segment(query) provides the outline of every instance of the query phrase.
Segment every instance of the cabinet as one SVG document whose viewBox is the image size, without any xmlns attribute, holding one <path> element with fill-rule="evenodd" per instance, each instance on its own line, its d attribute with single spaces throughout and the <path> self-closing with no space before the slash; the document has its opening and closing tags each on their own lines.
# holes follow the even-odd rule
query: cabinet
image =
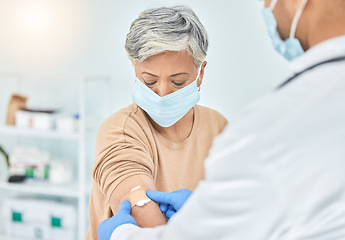
<svg viewBox="0 0 345 240">
<path fill-rule="evenodd" d="M 42 141 L 55 141 L 57 145 L 59 142 L 69 145 L 73 144 L 78 147 L 68 150 L 71 151 L 76 151 L 74 162 L 75 167 L 74 172 L 76 176 L 73 183 L 68 185 L 55 185 L 48 182 L 38 182 L 28 185 L 27 183 L 19 184 L 0 181 L 0 197 L 5 195 L 3 193 L 32 195 L 39 197 L 52 197 L 72 199 L 77 204 L 78 234 L 78 239 L 85 239 L 88 222 L 88 200 L 91 188 L 91 171 L 93 159 L 93 154 L 95 134 L 100 123 L 110 112 L 111 83 L 109 78 L 105 76 L 96 76 L 92 77 L 78 76 L 41 76 L 25 74 L 0 74 L 0 83 L 5 86 L 5 90 L 18 93 L 25 92 L 22 85 L 29 84 L 33 89 L 38 88 L 44 83 L 47 87 L 51 84 L 55 86 L 62 85 L 75 86 L 73 90 L 69 88 L 67 91 L 75 93 L 69 95 L 74 97 L 69 102 L 70 105 L 75 105 L 79 115 L 78 126 L 77 131 L 70 133 L 64 133 L 53 130 L 41 131 L 29 129 L 19 129 L 13 126 L 6 126 L 4 122 L 0 122 L 0 145 L 6 145 L 6 141 L 11 141 L 15 144 L 20 142 L 23 137 L 28 141 L 39 139 Z M 57 98 L 64 98 L 64 91 L 53 92 L 54 90 L 47 94 Z M 0 231 L 0 239 L 15 239 L 6 236 Z M 93 120 L 92 124 L 86 123 L 90 116 Z M 90 96 L 92 104 L 88 103 Z M 88 107 L 94 108 L 88 112 Z M 90 147 L 86 144 L 90 141 Z M 1 109 L 5 114 L 5 109 Z"/>
</svg>

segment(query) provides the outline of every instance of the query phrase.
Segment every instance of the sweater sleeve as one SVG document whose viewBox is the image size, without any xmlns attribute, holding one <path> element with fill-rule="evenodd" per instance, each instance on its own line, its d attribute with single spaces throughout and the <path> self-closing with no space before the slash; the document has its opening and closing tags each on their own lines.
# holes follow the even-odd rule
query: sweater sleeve
<svg viewBox="0 0 345 240">
<path fill-rule="evenodd" d="M 145 133 L 138 122 L 131 118 L 131 114 L 125 116 L 118 114 L 114 114 L 103 123 L 99 129 L 96 140 L 95 157 L 95 161 L 92 173 L 93 179 L 109 202 L 111 195 L 114 190 L 122 181 L 131 176 L 139 174 L 143 174 L 153 178 L 154 166 L 148 140 Z"/>
</svg>

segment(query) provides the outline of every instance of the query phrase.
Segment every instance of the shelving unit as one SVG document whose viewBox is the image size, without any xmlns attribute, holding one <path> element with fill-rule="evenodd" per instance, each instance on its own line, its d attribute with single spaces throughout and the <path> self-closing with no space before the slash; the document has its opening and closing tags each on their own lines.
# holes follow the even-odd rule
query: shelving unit
<svg viewBox="0 0 345 240">
<path fill-rule="evenodd" d="M 86 126 L 86 114 L 87 84 L 91 81 L 97 81 L 102 83 L 103 101 L 99 104 L 103 107 L 104 115 L 100 117 L 103 118 L 110 112 L 110 79 L 107 77 L 55 77 L 48 80 L 61 82 L 68 81 L 78 81 L 78 96 L 79 116 L 78 131 L 74 133 L 62 133 L 55 131 L 43 131 L 20 129 L 10 126 L 0 126 L 0 135 L 18 138 L 24 137 L 29 138 L 52 139 L 60 141 L 73 141 L 78 143 L 78 172 L 78 178 L 76 182 L 67 186 L 65 185 L 53 185 L 47 182 L 36 182 L 32 184 L 25 183 L 21 184 L 14 183 L 0 182 L 0 191 L 8 191 L 36 195 L 42 195 L 66 198 L 71 198 L 76 200 L 78 205 L 78 239 L 85 239 L 86 229 L 87 231 L 86 220 L 88 219 L 87 198 L 90 192 L 91 184 L 87 179 L 86 174 L 91 174 L 86 172 L 87 167 L 86 148 L 86 141 L 89 133 L 92 133 L 96 131 L 96 125 L 93 129 Z M 26 75 L 18 74 L 0 74 L 0 82 L 2 77 L 16 79 L 18 89 L 21 85 L 21 81 L 25 81 Z M 5 236 L 0 234 L 0 239 L 15 240 L 23 240 Z M 46 81 L 47 77 L 38 77 L 30 76 L 30 79 L 37 79 L 34 81 L 41 81 L 39 79 L 43 79 Z"/>
<path fill-rule="evenodd" d="M 73 140 L 78 141 L 79 139 L 79 134 L 77 133 L 64 133 L 53 131 L 39 131 L 28 129 L 21 129 L 11 126 L 0 126 L 0 133 L 6 135 L 20 136 L 24 136 L 42 138 L 56 139 L 69 140 Z"/>
<path fill-rule="evenodd" d="M 78 198 L 78 188 L 77 184 L 73 184 L 65 186 L 52 186 L 51 184 L 44 182 L 39 182 L 31 184 L 13 183 L 4 182 L 0 182 L 0 189 L 14 191 L 24 193 L 28 193 L 45 195 L 62 197 L 77 198 Z"/>
<path fill-rule="evenodd" d="M 26 240 L 28 239 L 16 238 L 15 238 L 3 235 L 0 235 L 0 239 L 3 240 Z"/>
</svg>

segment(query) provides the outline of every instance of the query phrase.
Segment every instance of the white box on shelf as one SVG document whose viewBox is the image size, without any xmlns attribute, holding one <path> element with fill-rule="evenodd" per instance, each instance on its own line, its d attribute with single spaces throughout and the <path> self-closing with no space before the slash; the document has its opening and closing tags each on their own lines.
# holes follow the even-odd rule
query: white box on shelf
<svg viewBox="0 0 345 240">
<path fill-rule="evenodd" d="M 31 198 L 11 198 L 5 200 L 2 209 L 3 220 L 5 224 L 5 231 L 6 235 L 13 237 L 48 240 L 75 240 L 77 235 L 76 228 L 77 230 L 77 225 L 76 208 L 72 205 L 56 201 Z"/>
<path fill-rule="evenodd" d="M 20 111 L 16 111 L 15 115 L 16 123 L 16 127 L 23 129 L 27 129 L 46 130 L 51 130 L 53 126 L 53 121 L 52 114 L 48 113 L 41 113 L 18 110 Z"/>
<path fill-rule="evenodd" d="M 64 117 L 57 117 L 56 120 L 56 130 L 60 132 L 68 133 L 72 133 L 76 131 L 77 129 L 78 121 L 79 120 L 71 116 L 68 117 L 66 116 Z"/>
<path fill-rule="evenodd" d="M 54 184 L 69 184 L 72 182 L 73 178 L 73 165 L 71 161 L 57 160 L 55 159 L 50 162 L 50 164 L 49 181 Z"/>
<path fill-rule="evenodd" d="M 33 147 L 23 147 L 17 146 L 14 150 L 9 159 L 10 165 L 10 171 L 11 175 L 25 175 L 29 177 L 40 179 L 46 179 L 46 170 L 51 158 L 50 154 Z M 26 171 L 32 168 L 32 176 L 28 176 Z"/>
</svg>

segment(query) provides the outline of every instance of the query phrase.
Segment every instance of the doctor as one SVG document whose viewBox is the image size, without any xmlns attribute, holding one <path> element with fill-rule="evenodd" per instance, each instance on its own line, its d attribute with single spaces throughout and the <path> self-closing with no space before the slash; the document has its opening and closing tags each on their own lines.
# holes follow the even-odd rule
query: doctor
<svg viewBox="0 0 345 240">
<path fill-rule="evenodd" d="M 244 109 L 235 123 L 225 129 L 222 135 L 216 139 L 205 166 L 206 176 L 188 200 L 178 193 L 167 193 L 148 191 L 147 195 L 161 204 L 163 212 L 167 205 L 177 211 L 183 205 L 182 209 L 173 216 L 166 225 L 153 228 L 139 228 L 129 214 L 131 210 L 127 201 L 123 202 L 117 214 L 100 225 L 97 231 L 111 235 L 111 239 L 152 239 L 229 239 L 236 240 L 253 239 L 257 240 L 278 239 L 345 239 L 345 49 L 345 1 L 337 0 L 266 0 L 263 15 L 276 50 L 288 60 L 294 76 L 270 94 Z"/>
</svg>

